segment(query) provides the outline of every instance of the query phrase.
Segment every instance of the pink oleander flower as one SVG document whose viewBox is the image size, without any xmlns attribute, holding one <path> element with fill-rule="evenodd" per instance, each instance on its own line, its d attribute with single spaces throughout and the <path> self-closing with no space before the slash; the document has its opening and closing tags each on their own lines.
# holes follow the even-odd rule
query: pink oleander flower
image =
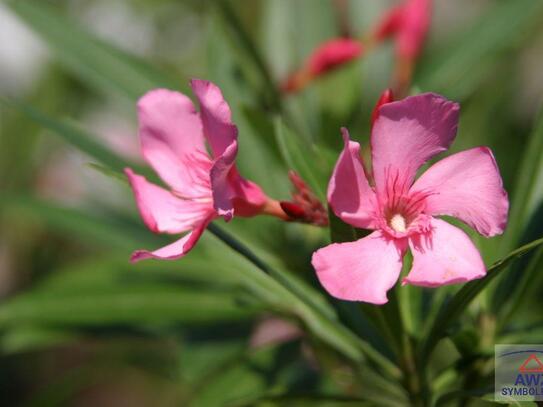
<svg viewBox="0 0 543 407">
<path fill-rule="evenodd" d="M 165 89 L 151 90 L 138 101 L 139 133 L 143 156 L 171 190 L 165 189 L 149 182 L 142 176 L 136 174 L 130 169 L 125 170 L 136 199 L 137 206 L 145 224 L 154 232 L 177 234 L 189 232 L 173 243 L 155 251 L 137 250 L 130 260 L 137 261 L 149 258 L 178 259 L 190 251 L 210 222 L 221 215 L 227 222 L 234 216 L 253 216 L 266 211 L 273 212 L 268 206 L 279 208 L 279 204 L 269 200 L 258 185 L 241 177 L 236 168 L 235 161 L 238 149 L 237 135 L 238 131 L 231 119 L 231 112 L 219 88 L 211 82 L 200 80 L 191 80 L 191 87 L 199 102 L 200 112 L 196 111 L 192 101 L 181 93 Z M 211 153 L 207 151 L 206 141 Z"/>
<path fill-rule="evenodd" d="M 450 146 L 455 137 L 458 123 L 459 105 L 435 94 L 428 93 L 381 105 L 371 135 L 371 148 L 374 185 L 370 185 L 364 172 L 362 160 L 359 154 L 360 144 L 350 140 L 346 129 L 342 129 L 345 146 L 337 162 L 328 187 L 328 200 L 335 214 L 347 223 L 356 227 L 373 230 L 368 236 L 353 242 L 332 244 L 315 252 L 311 260 L 320 282 L 331 295 L 341 299 L 381 304 L 388 302 L 386 292 L 399 280 L 403 257 L 409 247 L 413 256 L 413 265 L 402 283 L 430 287 L 463 282 L 483 277 L 486 272 L 481 256 L 467 235 L 460 229 L 436 217 L 442 215 L 454 216 L 488 238 L 502 233 L 507 224 L 508 200 L 492 151 L 485 147 L 478 147 L 451 155 L 434 164 L 415 181 L 417 171 L 427 161 Z"/>
<path fill-rule="evenodd" d="M 300 71 L 296 72 L 288 78 L 282 87 L 285 92 L 295 92 L 302 89 L 308 83 L 315 78 L 331 71 L 361 56 L 363 49 L 362 43 L 358 40 L 349 38 L 335 38 L 327 41 L 318 46 L 309 57 Z"/>
</svg>

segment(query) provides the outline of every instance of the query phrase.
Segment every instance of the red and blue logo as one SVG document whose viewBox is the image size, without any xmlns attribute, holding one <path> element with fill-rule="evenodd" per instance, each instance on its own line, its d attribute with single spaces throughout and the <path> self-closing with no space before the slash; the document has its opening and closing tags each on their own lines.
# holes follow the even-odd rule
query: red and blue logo
<svg viewBox="0 0 543 407">
<path fill-rule="evenodd" d="M 543 345 L 496 345 L 496 355 L 495 398 L 499 401 L 515 400 L 526 401 L 543 401 Z"/>
</svg>

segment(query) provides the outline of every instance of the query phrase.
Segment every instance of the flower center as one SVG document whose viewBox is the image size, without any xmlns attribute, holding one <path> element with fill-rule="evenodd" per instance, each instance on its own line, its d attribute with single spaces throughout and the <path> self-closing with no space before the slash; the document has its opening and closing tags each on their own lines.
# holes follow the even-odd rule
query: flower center
<svg viewBox="0 0 543 407">
<path fill-rule="evenodd" d="M 389 221 L 389 225 L 394 231 L 402 233 L 407 231 L 407 227 L 406 220 L 402 215 L 397 213 L 392 216 Z"/>
</svg>

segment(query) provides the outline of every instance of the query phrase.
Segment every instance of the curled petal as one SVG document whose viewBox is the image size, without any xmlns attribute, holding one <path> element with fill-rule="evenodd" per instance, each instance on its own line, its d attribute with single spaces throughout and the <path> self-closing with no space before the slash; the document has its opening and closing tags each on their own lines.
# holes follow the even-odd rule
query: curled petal
<svg viewBox="0 0 543 407">
<path fill-rule="evenodd" d="M 478 147 L 455 154 L 443 159 L 432 166 L 418 179 L 412 187 L 412 191 L 421 191 L 428 195 L 425 201 L 426 205 L 425 212 L 432 215 L 450 215 L 462 220 L 483 235 L 488 237 L 503 233 L 507 223 L 509 201 L 495 160 L 490 149 L 483 147 Z"/>
<path fill-rule="evenodd" d="M 374 228 L 375 193 L 369 184 L 365 174 L 360 152 L 360 147 L 359 143 L 349 140 L 349 135 L 347 130 L 343 128 L 342 132 L 344 143 L 344 149 L 339 157 L 330 180 L 327 193 L 329 202 L 335 214 L 347 223 L 357 227 L 369 229 Z"/>
<path fill-rule="evenodd" d="M 332 244 L 317 251 L 313 254 L 312 263 L 316 271 L 319 281 L 330 294 L 340 299 L 355 301 L 362 301 L 377 304 L 383 304 L 387 302 L 386 292 L 394 285 L 398 278 L 402 267 L 402 258 L 406 248 L 405 240 L 395 240 L 387 238 L 378 230 L 366 237 L 354 242 Z"/>
<path fill-rule="evenodd" d="M 203 220 L 198 224 L 188 233 L 178 240 L 166 246 L 151 252 L 146 250 L 138 250 L 133 253 L 131 257 L 131 262 L 137 262 L 142 260 L 151 258 L 167 260 L 173 260 L 178 259 L 186 255 L 195 245 L 208 225 L 216 215 L 212 214 Z"/>
<path fill-rule="evenodd" d="M 200 166 L 209 168 L 211 164 L 206 153 L 201 121 L 190 99 L 183 94 L 165 89 L 155 89 L 146 94 L 138 101 L 139 132 L 143 156 L 155 170 L 163 180 L 175 190 L 188 197 L 197 197 L 209 193 L 209 182 L 200 175 Z M 199 165 L 194 167 L 191 163 L 194 159 L 198 161 Z"/>
<path fill-rule="evenodd" d="M 213 205 L 219 216 L 223 216 L 226 221 L 230 221 L 234 214 L 234 210 L 233 201 L 235 194 L 231 180 L 233 174 L 234 164 L 238 149 L 237 142 L 234 140 L 224 151 L 222 155 L 215 161 L 211 170 L 211 180 L 213 199 Z"/>
<path fill-rule="evenodd" d="M 413 256 L 413 262 L 412 269 L 402 283 L 429 287 L 434 287 L 449 284 L 460 283 L 483 277 L 486 273 L 486 269 L 480 254 L 468 236 L 461 230 L 442 220 L 433 218 L 431 222 L 431 231 L 426 234 L 421 234 L 410 238 L 409 243 Z"/>
<path fill-rule="evenodd" d="M 213 209 L 210 202 L 200 201 L 184 200 L 177 197 L 170 192 L 156 185 L 149 182 L 142 176 L 136 174 L 128 167 L 125 171 L 135 196 L 137 207 L 144 222 L 148 228 L 154 232 L 169 233 L 180 233 L 191 229 L 195 223 L 201 222 L 201 218 L 206 218 Z"/>
<path fill-rule="evenodd" d="M 232 143 L 237 140 L 238 131 L 231 118 L 232 115 L 229 107 L 223 96 L 221 91 L 218 86 L 208 81 L 193 79 L 191 82 L 192 89 L 199 101 L 200 107 L 200 115 L 203 126 L 203 131 L 206 138 L 211 147 L 215 159 L 219 158 Z"/>
<path fill-rule="evenodd" d="M 389 173 L 402 178 L 397 180 L 399 184 L 409 187 L 414 180 L 417 170 L 429 159 L 448 148 L 454 139 L 457 130 L 459 111 L 459 105 L 435 94 L 427 93 L 409 97 L 399 101 L 385 104 L 380 107 L 379 114 L 372 130 L 371 142 L 373 171 L 377 192 L 381 194 L 387 187 L 387 177 Z"/>
</svg>

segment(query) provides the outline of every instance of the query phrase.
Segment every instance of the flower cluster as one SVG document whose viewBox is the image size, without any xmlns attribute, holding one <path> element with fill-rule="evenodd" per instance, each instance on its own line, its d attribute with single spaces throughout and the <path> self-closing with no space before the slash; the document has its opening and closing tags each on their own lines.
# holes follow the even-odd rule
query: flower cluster
<svg viewBox="0 0 543 407">
<path fill-rule="evenodd" d="M 436 217 L 443 215 L 454 216 L 487 237 L 502 233 L 507 223 L 508 201 L 494 157 L 487 147 L 478 147 L 452 155 L 436 163 L 416 180 L 417 171 L 430 159 L 449 148 L 455 137 L 458 123 L 459 105 L 438 95 L 428 93 L 393 102 L 391 91 L 385 91 L 372 114 L 371 148 L 372 170 L 365 166 L 360 155 L 360 145 L 350 139 L 347 129 L 342 129 L 344 145 L 329 183 L 328 201 L 336 216 L 354 227 L 372 230 L 371 234 L 357 241 L 330 245 L 315 252 L 311 260 L 321 284 L 332 295 L 339 298 L 381 304 L 387 301 L 386 293 L 400 277 L 403 257 L 409 247 L 413 255 L 413 266 L 403 282 L 423 286 L 436 286 L 468 281 L 485 275 L 485 266 L 478 251 L 463 231 Z M 263 214 L 272 215 L 286 221 L 298 221 L 320 226 L 328 225 L 325 208 L 298 175 L 291 171 L 290 178 L 294 186 L 293 201 L 279 202 L 268 197 L 259 186 L 240 175 L 235 164 L 238 147 L 238 131 L 231 118 L 231 112 L 218 87 L 208 81 L 192 80 L 191 85 L 201 108 L 198 113 L 189 97 L 180 93 L 163 89 L 153 90 L 141 98 L 138 104 L 141 146 L 143 155 L 169 189 L 165 189 L 126 169 L 140 214 L 148 228 L 155 232 L 185 235 L 170 245 L 154 251 L 139 250 L 132 255 L 133 262 L 148 258 L 177 259 L 189 252 L 210 222 L 221 216 L 228 222 L 233 216 L 250 217 Z"/>
</svg>

